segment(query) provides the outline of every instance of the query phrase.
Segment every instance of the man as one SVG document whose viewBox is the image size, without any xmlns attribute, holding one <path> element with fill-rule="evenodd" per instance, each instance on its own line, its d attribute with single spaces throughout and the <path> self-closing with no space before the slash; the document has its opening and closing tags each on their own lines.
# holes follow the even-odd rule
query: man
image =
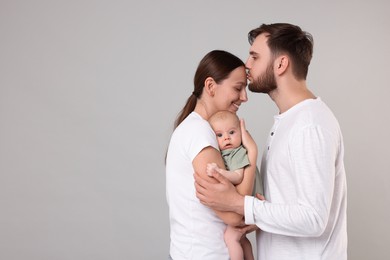
<svg viewBox="0 0 390 260">
<path fill-rule="evenodd" d="M 216 210 L 231 211 L 244 215 L 246 224 L 254 224 L 260 228 L 257 237 L 258 260 L 284 260 L 291 259 L 304 260 L 343 260 L 347 259 L 346 209 L 347 205 L 346 177 L 343 163 L 344 151 L 342 136 L 338 122 L 331 111 L 320 98 L 315 96 L 306 86 L 306 78 L 313 50 L 313 41 L 311 35 L 303 31 L 297 26 L 289 24 L 265 24 L 249 32 L 250 54 L 246 64 L 248 70 L 249 90 L 268 94 L 278 107 L 279 113 L 275 118 L 265 149 L 261 165 L 261 174 L 263 178 L 265 200 L 260 200 L 250 196 L 242 196 L 237 193 L 233 185 L 215 171 L 212 176 L 220 182 L 215 185 L 195 173 L 197 196 L 202 203 Z"/>
</svg>

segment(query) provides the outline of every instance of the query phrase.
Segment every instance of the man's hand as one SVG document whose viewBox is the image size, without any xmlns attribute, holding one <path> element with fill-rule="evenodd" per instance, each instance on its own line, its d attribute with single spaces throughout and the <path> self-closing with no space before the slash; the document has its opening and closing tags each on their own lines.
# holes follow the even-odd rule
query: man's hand
<svg viewBox="0 0 390 260">
<path fill-rule="evenodd" d="M 235 212 L 241 215 L 244 215 L 244 196 L 240 195 L 236 190 L 233 184 L 219 173 L 213 170 L 211 178 L 215 179 L 218 183 L 213 183 L 208 180 L 203 178 L 197 173 L 194 174 L 195 182 L 196 195 L 200 202 L 205 205 L 219 211 L 230 211 Z"/>
<path fill-rule="evenodd" d="M 243 226 L 239 226 L 234 228 L 241 233 L 243 235 L 250 233 L 258 229 L 260 229 L 255 225 L 245 225 Z"/>
<path fill-rule="evenodd" d="M 234 228 L 238 231 L 243 235 L 250 233 L 257 230 L 259 227 L 255 225 L 241 225 L 243 226 L 238 226 Z M 265 200 L 265 197 L 262 195 L 258 193 L 256 193 L 256 198 L 260 200 Z"/>
<path fill-rule="evenodd" d="M 257 192 L 255 197 L 260 200 L 264 201 L 265 199 L 265 198 L 262 194 L 258 193 Z"/>
</svg>

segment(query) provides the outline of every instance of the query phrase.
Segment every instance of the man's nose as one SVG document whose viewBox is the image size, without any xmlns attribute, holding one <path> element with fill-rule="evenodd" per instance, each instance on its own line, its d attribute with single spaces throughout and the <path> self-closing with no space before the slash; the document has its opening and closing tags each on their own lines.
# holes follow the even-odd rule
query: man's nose
<svg viewBox="0 0 390 260">
<path fill-rule="evenodd" d="M 251 67 L 251 60 L 249 56 L 245 63 L 245 66 L 248 71 Z"/>
</svg>

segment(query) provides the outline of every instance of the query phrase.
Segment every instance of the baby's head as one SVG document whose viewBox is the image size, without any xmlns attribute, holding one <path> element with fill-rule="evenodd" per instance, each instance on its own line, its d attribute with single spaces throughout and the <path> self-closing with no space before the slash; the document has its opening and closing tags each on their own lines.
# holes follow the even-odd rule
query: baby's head
<svg viewBox="0 0 390 260">
<path fill-rule="evenodd" d="M 218 143 L 220 150 L 231 149 L 239 147 L 241 144 L 241 136 L 240 121 L 236 114 L 229 111 L 219 111 L 211 116 L 209 119 L 210 124 L 216 134 Z"/>
</svg>

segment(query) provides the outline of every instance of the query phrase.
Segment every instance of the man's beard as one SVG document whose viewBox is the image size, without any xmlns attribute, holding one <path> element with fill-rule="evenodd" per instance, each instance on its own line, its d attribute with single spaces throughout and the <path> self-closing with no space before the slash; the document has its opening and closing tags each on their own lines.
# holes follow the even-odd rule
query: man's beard
<svg viewBox="0 0 390 260">
<path fill-rule="evenodd" d="M 277 88 L 276 80 L 275 79 L 274 72 L 272 64 L 269 64 L 264 74 L 259 76 L 250 83 L 248 85 L 249 90 L 253 92 L 260 93 L 264 93 L 269 94 L 269 93 Z"/>
</svg>

